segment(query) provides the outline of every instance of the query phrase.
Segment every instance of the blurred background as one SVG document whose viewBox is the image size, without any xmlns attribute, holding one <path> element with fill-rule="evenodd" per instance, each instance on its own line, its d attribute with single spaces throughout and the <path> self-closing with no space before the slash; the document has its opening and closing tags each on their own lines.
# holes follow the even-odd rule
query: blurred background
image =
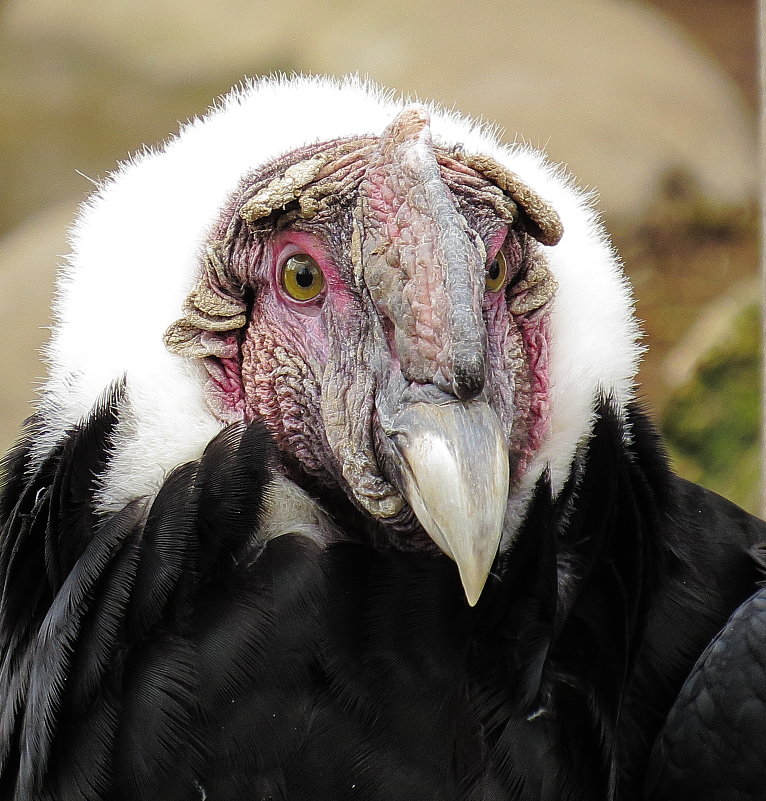
<svg viewBox="0 0 766 801">
<path fill-rule="evenodd" d="M 282 71 L 365 74 L 384 84 L 501 123 L 508 141 L 522 140 L 542 148 L 600 194 L 599 206 L 634 286 L 648 349 L 642 369 L 640 394 L 664 432 L 677 470 L 756 511 L 759 504 L 759 295 L 756 199 L 757 0 L 406 0 L 374 4 L 358 0 L 215 0 L 108 0 L 94 5 L 77 0 L 0 0 L 0 452 L 13 444 L 44 371 L 37 352 L 46 338 L 55 269 L 67 251 L 66 230 L 78 204 L 117 161 L 143 145 L 159 142 L 243 77 Z"/>
</svg>

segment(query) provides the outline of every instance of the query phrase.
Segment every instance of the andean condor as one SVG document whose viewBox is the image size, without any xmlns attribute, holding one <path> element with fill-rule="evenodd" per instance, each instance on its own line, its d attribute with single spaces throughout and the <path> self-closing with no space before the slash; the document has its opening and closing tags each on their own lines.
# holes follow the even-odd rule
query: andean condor
<svg viewBox="0 0 766 801">
<path fill-rule="evenodd" d="M 247 84 L 158 150 L 142 152 L 120 168 L 81 209 L 59 286 L 47 381 L 21 443 L 6 459 L 0 509 L 0 798 L 12 801 L 180 800 L 367 801 L 629 800 L 643 797 L 646 776 L 652 798 L 725 798 L 705 784 L 699 765 L 724 754 L 713 746 L 704 757 L 703 731 L 734 747 L 741 736 L 717 659 L 731 652 L 739 698 L 763 697 L 763 686 L 747 684 L 765 666 L 763 593 L 738 612 L 681 689 L 697 658 L 761 579 L 757 546 L 766 540 L 766 526 L 722 499 L 671 474 L 651 424 L 633 397 L 639 334 L 622 268 L 585 196 L 534 150 L 500 145 L 491 130 L 437 107 L 408 104 L 363 83 L 304 78 Z M 759 797 L 745 765 L 721 783 L 738 797 Z M 764 785 L 763 742 L 743 754 Z"/>
</svg>

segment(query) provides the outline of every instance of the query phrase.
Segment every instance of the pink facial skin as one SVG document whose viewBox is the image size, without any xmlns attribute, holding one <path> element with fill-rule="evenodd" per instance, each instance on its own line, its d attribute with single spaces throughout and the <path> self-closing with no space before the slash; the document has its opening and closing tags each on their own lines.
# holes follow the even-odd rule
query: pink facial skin
<svg viewBox="0 0 766 801">
<path fill-rule="evenodd" d="M 229 334 L 226 341 L 232 356 L 207 360 L 212 392 L 221 415 L 225 420 L 263 418 L 282 447 L 301 454 L 306 466 L 321 470 L 321 459 L 306 442 L 305 420 L 309 415 L 301 392 L 316 397 L 321 393 L 321 373 L 330 351 L 327 330 L 327 314 L 340 320 L 360 314 L 359 295 L 347 286 L 321 238 L 305 232 L 288 230 L 275 233 L 261 250 L 254 277 L 257 288 L 251 321 L 240 354 L 238 337 Z M 511 315 L 506 291 L 522 261 L 517 238 L 509 238 L 508 225 L 494 232 L 487 246 L 487 266 L 491 265 L 499 250 L 504 247 L 509 271 L 502 289 L 483 293 L 483 316 L 487 331 L 489 378 L 487 390 L 508 431 L 515 477 L 522 476 L 546 432 L 549 402 L 547 314 L 543 310 L 527 315 Z M 293 299 L 282 286 L 281 271 L 288 258 L 300 252 L 312 256 L 324 274 L 325 285 L 319 296 L 306 302 Z M 384 326 L 392 370 L 398 365 L 392 330 Z M 294 370 L 283 360 L 288 353 L 297 362 Z M 513 398 L 510 411 L 503 399 Z M 511 379 L 507 389 L 501 386 Z"/>
<path fill-rule="evenodd" d="M 214 408 L 221 419 L 227 422 L 236 422 L 244 416 L 245 403 L 241 372 L 241 362 L 239 348 L 239 333 L 230 333 L 225 339 L 226 351 L 232 355 L 205 359 L 205 366 L 209 375 L 208 390 L 209 397 L 215 401 Z"/>
<path fill-rule="evenodd" d="M 327 296 L 332 295 L 334 305 L 341 314 L 353 296 L 339 274 L 337 268 L 330 258 L 322 242 L 316 237 L 308 233 L 296 231 L 282 231 L 275 235 L 270 245 L 271 277 L 272 282 L 283 302 L 297 314 L 317 316 Z M 324 275 L 325 287 L 317 297 L 309 301 L 300 301 L 293 298 L 283 289 L 281 278 L 281 270 L 290 257 L 300 253 L 307 254 L 317 262 Z"/>
<path fill-rule="evenodd" d="M 279 331 L 283 329 L 292 333 L 292 338 L 299 346 L 305 359 L 310 363 L 324 364 L 328 357 L 327 327 L 322 317 L 323 309 L 328 303 L 338 315 L 344 315 L 355 297 L 341 277 L 326 248 L 319 238 L 308 233 L 296 231 L 281 231 L 270 240 L 265 253 L 265 268 L 261 269 L 265 279 L 259 286 L 255 303 L 271 331 Z M 325 286 L 318 296 L 308 301 L 297 300 L 289 295 L 283 285 L 281 275 L 283 267 L 289 258 L 297 254 L 307 254 L 317 262 L 324 276 Z"/>
<path fill-rule="evenodd" d="M 263 419 L 283 453 L 282 468 L 299 481 L 305 473 L 339 486 L 373 516 L 396 514 L 396 477 L 387 448 L 389 427 L 401 407 L 417 402 L 487 401 L 498 415 L 506 435 L 514 482 L 522 476 L 545 434 L 549 392 L 546 311 L 536 306 L 527 278 L 528 263 L 540 270 L 544 262 L 532 237 L 520 230 L 526 223 L 499 200 L 499 187 L 454 160 L 434 161 L 423 121 L 411 118 L 382 137 L 380 149 L 363 144 L 358 163 L 348 156 L 339 169 L 316 179 L 331 181 L 327 196 L 309 186 L 307 212 L 300 197 L 274 210 L 274 216 L 245 221 L 238 213 L 254 190 L 247 183 L 222 217 L 216 242 L 224 255 L 215 275 L 231 276 L 231 285 L 246 307 L 246 326 L 235 334 L 210 332 L 220 339 L 207 361 L 211 405 L 223 421 Z M 315 298 L 301 301 L 288 292 L 282 275 L 287 261 L 298 253 L 310 255 L 324 275 L 324 284 Z M 502 249 L 509 271 L 500 287 L 485 288 L 485 275 Z"/>
<path fill-rule="evenodd" d="M 487 266 L 489 266 L 496 256 L 498 252 L 505 244 L 509 232 L 509 228 L 507 225 L 500 228 L 491 238 L 487 248 Z M 513 260 L 508 259 L 509 269 L 508 282 L 513 278 L 512 271 Z"/>
<path fill-rule="evenodd" d="M 448 149 L 432 141 L 427 115 L 419 108 L 404 109 L 380 136 L 319 143 L 285 155 L 245 178 L 223 212 L 203 253 L 202 276 L 185 303 L 183 318 L 169 328 L 166 343 L 173 353 L 204 360 L 210 408 L 224 422 L 264 420 L 282 453 L 276 465 L 301 486 L 310 478 L 340 490 L 371 520 L 386 521 L 386 536 L 425 537 L 402 493 L 402 463 L 394 442 L 396 422 L 408 407 L 421 403 L 486 403 L 496 412 L 505 435 L 513 483 L 522 477 L 545 435 L 549 400 L 547 304 L 556 291 L 541 244 L 554 245 L 561 234 L 557 215 L 513 174 L 490 158 Z M 316 296 L 302 301 L 305 272 L 286 279 L 285 265 L 296 254 L 308 254 L 325 278 Z M 509 271 L 499 287 L 486 280 L 501 250 Z"/>
<path fill-rule="evenodd" d="M 343 280 L 324 243 L 320 238 L 305 232 L 286 230 L 272 235 L 264 249 L 261 263 L 254 272 L 255 296 L 250 320 L 242 341 L 242 382 L 245 387 L 244 417 L 247 422 L 258 417 L 266 422 L 280 447 L 297 458 L 308 472 L 319 474 L 326 472 L 325 420 L 319 419 L 324 371 L 332 347 L 327 333 L 340 322 L 354 316 L 360 299 Z M 306 253 L 315 260 L 324 274 L 325 286 L 317 297 L 307 301 L 296 300 L 287 293 L 282 282 L 282 269 L 287 260 L 296 253 Z"/>
<path fill-rule="evenodd" d="M 248 271 L 256 292 L 250 331 L 257 331 L 264 346 L 271 341 L 277 347 L 280 343 L 279 332 L 285 332 L 284 347 L 291 350 L 298 346 L 307 362 L 316 365 L 325 364 L 328 354 L 326 327 L 321 318 L 322 308 L 328 300 L 342 314 L 353 297 L 343 281 L 320 239 L 306 232 L 282 231 L 275 234 L 265 245 L 254 250 L 257 260 Z M 209 377 L 208 389 L 214 411 L 227 423 L 244 418 L 248 422 L 257 417 L 271 421 L 278 439 L 280 408 L 268 399 L 261 382 L 252 384 L 254 398 L 248 398 L 243 379 L 243 362 L 240 350 L 241 332 L 220 334 L 205 334 L 219 339 L 216 349 L 221 356 L 206 359 L 205 364 Z M 307 253 L 318 263 L 325 279 L 324 290 L 315 298 L 308 301 L 295 300 L 285 291 L 281 279 L 281 271 L 286 261 L 296 253 Z"/>
<path fill-rule="evenodd" d="M 526 314 L 513 314 L 510 309 L 514 280 L 523 263 L 518 238 L 508 236 L 509 230 L 506 226 L 497 232 L 489 242 L 487 263 L 488 267 L 502 247 L 506 256 L 508 271 L 504 287 L 496 292 L 485 292 L 483 310 L 488 337 L 489 383 L 490 396 L 495 395 L 493 405 L 498 410 L 509 438 L 511 454 L 512 480 L 519 480 L 527 470 L 531 459 L 538 449 L 548 429 L 550 388 L 548 362 L 548 314 L 545 308 Z M 513 398 L 512 404 L 506 403 L 509 395 Z"/>
<path fill-rule="evenodd" d="M 517 456 L 516 476 L 521 477 L 526 471 L 532 458 L 539 448 L 549 428 L 548 423 L 550 416 L 549 327 L 549 312 L 541 311 L 528 316 L 519 316 L 518 321 L 529 363 L 529 374 L 531 378 L 531 387 L 529 417 L 530 423 L 526 441 Z"/>
</svg>

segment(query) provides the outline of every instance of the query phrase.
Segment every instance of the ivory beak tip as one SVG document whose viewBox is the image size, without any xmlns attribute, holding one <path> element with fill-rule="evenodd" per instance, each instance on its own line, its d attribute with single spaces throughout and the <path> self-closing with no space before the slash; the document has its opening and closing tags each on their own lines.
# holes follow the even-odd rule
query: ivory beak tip
<svg viewBox="0 0 766 801">
<path fill-rule="evenodd" d="M 442 551 L 456 562 L 468 604 L 474 607 L 481 596 L 501 540 L 509 487 L 509 472 L 507 447 L 497 415 L 486 402 L 456 402 L 447 404 L 416 403 L 404 409 L 398 416 L 394 440 L 401 463 L 403 491 L 421 525 Z"/>
</svg>

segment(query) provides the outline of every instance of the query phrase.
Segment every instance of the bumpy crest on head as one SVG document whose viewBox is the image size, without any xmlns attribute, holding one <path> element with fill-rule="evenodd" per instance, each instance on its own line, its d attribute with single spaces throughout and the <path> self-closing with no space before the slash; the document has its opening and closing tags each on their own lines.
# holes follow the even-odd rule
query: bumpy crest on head
<svg viewBox="0 0 766 801">
<path fill-rule="evenodd" d="M 47 354 L 50 367 L 40 403 L 41 432 L 34 456 L 41 459 L 69 427 L 86 415 L 106 386 L 125 375 L 125 409 L 114 435 L 114 454 L 104 479 L 100 502 L 105 510 L 118 507 L 131 498 L 154 491 L 170 468 L 197 456 L 225 422 L 210 409 L 203 387 L 206 375 L 199 358 L 233 359 L 248 307 L 235 266 L 228 262 L 224 231 L 216 227 L 227 214 L 256 227 L 272 209 L 295 203 L 299 214 L 321 214 L 325 199 L 332 196 L 338 164 L 353 170 L 346 147 L 375 147 L 386 128 L 409 104 L 355 78 L 339 82 L 315 77 L 254 81 L 233 92 L 205 116 L 192 122 L 160 149 L 144 152 L 122 165 L 82 208 L 71 234 L 72 251 L 63 270 L 55 305 L 56 321 Z M 541 246 L 539 270 L 526 276 L 532 285 L 524 303 L 551 297 L 553 285 L 559 289 L 550 303 L 550 410 L 548 430 L 528 471 L 531 479 L 549 466 L 555 487 L 563 484 L 576 449 L 591 430 L 594 399 L 606 391 L 622 403 L 630 398 L 640 349 L 630 293 L 619 264 L 585 197 L 538 153 L 525 147 L 501 145 L 491 131 L 436 106 L 427 106 L 433 146 L 440 170 L 461 169 L 481 174 L 498 188 L 497 200 Z M 260 185 L 253 181 L 274 160 L 303 148 L 308 158 Z M 247 183 L 255 188 L 248 198 L 238 195 Z"/>
<path fill-rule="evenodd" d="M 432 151 L 429 116 L 423 107 L 412 106 L 403 110 L 377 141 L 373 138 L 344 140 L 293 164 L 247 195 L 238 210 L 238 216 L 247 223 L 254 224 L 297 201 L 299 216 L 307 220 L 315 215 L 323 199 L 342 188 L 343 161 L 353 154 L 378 158 L 382 165 L 389 163 L 391 146 L 413 148 L 425 131 L 428 141 L 427 148 Z M 199 279 L 183 303 L 183 316 L 170 326 L 163 337 L 170 352 L 189 358 L 231 357 L 235 341 L 227 334 L 246 326 L 246 302 L 242 299 L 241 278 L 232 274 L 227 258 L 236 221 L 232 219 L 221 239 L 215 240 L 206 246 Z M 563 234 L 561 221 L 554 208 L 510 170 L 488 156 L 467 154 L 460 151 L 443 152 L 440 148 L 431 155 L 434 169 L 438 171 L 438 164 L 459 164 L 490 180 L 499 190 L 494 200 L 494 207 L 500 217 L 513 226 L 521 225 L 542 244 L 555 245 Z M 556 282 L 548 281 L 549 288 Z M 545 301 L 552 296 L 548 291 Z"/>
</svg>

